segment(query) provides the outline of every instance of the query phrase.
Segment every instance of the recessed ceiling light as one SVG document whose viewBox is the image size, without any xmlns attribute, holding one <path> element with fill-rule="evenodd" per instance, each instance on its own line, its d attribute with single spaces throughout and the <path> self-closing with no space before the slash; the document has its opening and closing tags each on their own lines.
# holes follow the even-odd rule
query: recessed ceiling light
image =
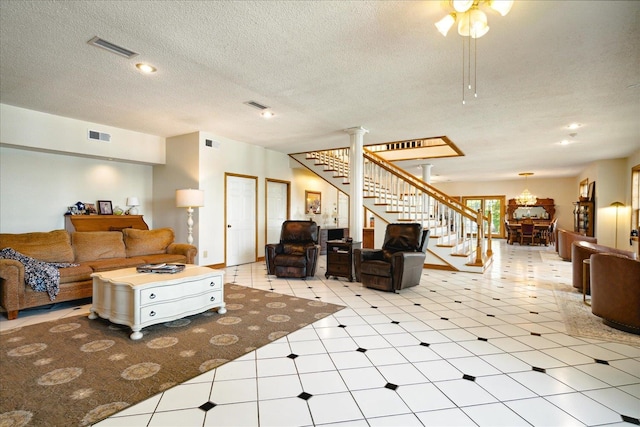
<svg viewBox="0 0 640 427">
<path fill-rule="evenodd" d="M 567 128 L 573 130 L 580 128 L 582 125 L 578 123 L 572 123 L 568 125 Z"/>
<path fill-rule="evenodd" d="M 142 73 L 149 74 L 154 73 L 157 71 L 156 68 L 148 64 L 142 63 L 138 63 L 137 65 L 136 63 L 136 68 L 142 72 Z"/>
<path fill-rule="evenodd" d="M 563 140 L 559 143 L 562 145 L 566 145 L 570 144 L 570 141 L 569 141 L 565 139 L 566 140 Z"/>
<path fill-rule="evenodd" d="M 264 110 L 266 111 L 261 112 L 261 116 L 266 119 L 272 118 L 275 114 L 272 112 L 268 110 Z"/>
</svg>

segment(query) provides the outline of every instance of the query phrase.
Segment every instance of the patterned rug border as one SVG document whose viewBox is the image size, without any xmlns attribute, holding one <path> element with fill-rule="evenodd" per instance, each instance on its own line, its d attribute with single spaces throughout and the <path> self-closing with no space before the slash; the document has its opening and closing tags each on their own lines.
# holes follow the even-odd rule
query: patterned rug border
<svg viewBox="0 0 640 427">
<path fill-rule="evenodd" d="M 129 340 L 130 328 L 114 324 L 104 319 L 89 320 L 86 313 L 0 332 L 0 369 L 2 376 L 0 383 L 0 425 L 24 426 L 31 425 L 89 425 L 100 421 L 118 412 L 187 381 L 338 312 L 346 307 L 340 305 L 227 283 L 224 290 L 228 313 L 220 316 L 215 309 L 183 319 L 143 328 L 144 338 L 136 341 Z"/>
<path fill-rule="evenodd" d="M 616 342 L 640 347 L 640 336 L 615 329 L 608 326 L 603 323 L 601 318 L 592 314 L 590 306 L 584 305 L 582 293 L 570 285 L 563 285 L 557 284 L 552 288 L 561 314 L 569 335 L 574 336 L 606 341 Z"/>
</svg>

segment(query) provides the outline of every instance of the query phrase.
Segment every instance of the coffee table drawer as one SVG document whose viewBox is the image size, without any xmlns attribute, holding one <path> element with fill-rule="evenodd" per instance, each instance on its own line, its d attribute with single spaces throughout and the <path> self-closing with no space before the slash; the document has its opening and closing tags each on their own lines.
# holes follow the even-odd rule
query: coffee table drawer
<svg viewBox="0 0 640 427">
<path fill-rule="evenodd" d="M 208 293 L 188 298 L 183 299 L 177 303 L 175 302 L 166 302 L 140 308 L 140 322 L 142 326 L 148 322 L 169 321 L 175 318 L 185 316 L 185 307 L 189 307 L 189 310 L 195 312 L 201 312 L 209 306 L 213 307 L 219 304 L 222 299 L 222 291 L 213 291 Z"/>
<path fill-rule="evenodd" d="M 213 290 L 220 290 L 222 287 L 222 276 L 216 276 L 198 280 L 188 281 L 173 285 L 167 285 L 147 288 L 140 291 L 140 305 L 143 306 L 152 303 L 157 303 L 185 297 L 185 296 L 196 295 Z"/>
</svg>

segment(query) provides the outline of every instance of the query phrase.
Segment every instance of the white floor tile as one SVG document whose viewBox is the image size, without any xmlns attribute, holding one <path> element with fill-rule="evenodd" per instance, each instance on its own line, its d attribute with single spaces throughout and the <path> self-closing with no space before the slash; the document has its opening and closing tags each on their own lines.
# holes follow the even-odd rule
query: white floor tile
<svg viewBox="0 0 640 427">
<path fill-rule="evenodd" d="M 300 374 L 300 380 L 302 383 L 302 388 L 305 392 L 313 395 L 333 393 L 347 391 L 347 388 L 343 380 L 338 371 L 330 371 L 326 372 Z"/>
<path fill-rule="evenodd" d="M 238 427 L 253 427 L 259 425 L 258 410 L 258 401 L 253 402 L 237 403 L 231 404 L 219 405 L 213 408 L 206 413 L 204 425 L 206 427 L 231 426 Z"/>
<path fill-rule="evenodd" d="M 578 420 L 546 400 L 542 398 L 531 398 L 533 399 L 516 400 L 503 403 L 507 406 L 521 417 L 534 426 L 583 426 L 583 424 Z"/>
<path fill-rule="evenodd" d="M 622 391 L 614 388 L 607 388 L 582 392 L 587 396 L 603 405 L 604 405 L 620 414 L 638 419 L 640 419 L 640 399 Z"/>
<path fill-rule="evenodd" d="M 580 421 L 587 425 L 597 425 L 611 423 L 620 421 L 620 415 L 583 394 L 577 393 L 573 393 L 550 396 L 547 396 L 546 399 L 564 411 L 571 414 Z"/>
<path fill-rule="evenodd" d="M 186 409 L 174 410 L 166 412 L 155 412 L 151 418 L 150 422 L 148 424 L 149 427 L 173 427 L 179 425 L 190 426 L 203 425 L 205 417 L 205 412 L 197 408 L 193 409 Z"/>
<path fill-rule="evenodd" d="M 352 421 L 357 421 L 362 419 L 363 415 L 351 394 L 346 392 L 338 393 L 314 396 L 308 400 L 308 402 L 314 424 L 343 423 L 348 423 Z"/>
<path fill-rule="evenodd" d="M 520 372 L 508 374 L 521 384 L 540 396 L 544 396 L 556 394 L 569 393 L 575 391 L 563 383 L 544 373 L 535 371 L 529 371 L 527 372 Z"/>
<path fill-rule="evenodd" d="M 479 426 L 495 427 L 502 426 L 506 427 L 527 426 L 531 425 L 502 403 L 494 403 L 492 404 L 480 405 L 462 408 L 463 411 Z"/>
<path fill-rule="evenodd" d="M 385 388 L 353 391 L 352 394 L 361 410 L 366 418 L 372 418 L 377 417 L 410 413 L 411 411 L 395 391 Z"/>
<path fill-rule="evenodd" d="M 299 376 L 297 375 L 288 375 L 284 376 L 279 376 L 261 377 L 257 379 L 258 389 L 258 399 L 260 400 L 286 398 L 297 396 L 303 391 Z"/>
<path fill-rule="evenodd" d="M 307 402 L 299 398 L 295 397 L 294 398 L 270 400 L 262 400 L 258 402 L 259 417 L 260 427 L 304 426 L 312 425 L 312 419 L 308 407 Z"/>
<path fill-rule="evenodd" d="M 456 427 L 464 427 L 473 426 L 474 422 L 459 408 L 454 408 L 450 409 L 446 409 L 437 411 L 424 412 L 416 414 L 423 424 L 425 426 Z"/>
<path fill-rule="evenodd" d="M 436 410 L 455 407 L 455 404 L 433 384 L 425 383 L 417 384 L 402 386 L 397 389 L 398 394 L 414 413 Z"/>
<path fill-rule="evenodd" d="M 257 401 L 258 397 L 257 390 L 257 380 L 253 378 L 251 379 L 246 379 L 223 381 L 217 381 L 213 383 L 209 400 L 216 404 L 226 404 L 251 401 Z"/>
<path fill-rule="evenodd" d="M 445 395 L 459 407 L 497 402 L 497 400 L 476 383 L 472 381 L 461 379 L 457 380 L 435 382 L 436 387 L 442 391 Z"/>
</svg>

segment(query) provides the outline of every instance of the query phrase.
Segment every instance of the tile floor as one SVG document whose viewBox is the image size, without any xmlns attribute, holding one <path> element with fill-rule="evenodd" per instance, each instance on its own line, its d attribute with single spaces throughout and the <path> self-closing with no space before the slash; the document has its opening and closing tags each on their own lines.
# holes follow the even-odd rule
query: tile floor
<svg viewBox="0 0 640 427">
<path fill-rule="evenodd" d="M 571 282 L 571 263 L 544 263 L 540 252 L 553 251 L 552 247 L 523 247 L 496 242 L 494 264 L 486 274 L 458 273 L 424 269 L 421 285 L 395 294 L 366 289 L 356 282 L 324 278 L 325 261 L 323 256 L 316 277 L 307 280 L 267 277 L 264 262 L 227 268 L 226 280 L 251 287 L 344 305 L 345 309 L 270 344 L 123 411 L 97 424 L 102 426 L 526 426 L 616 426 L 640 424 L 640 347 L 567 336 L 550 284 Z M 51 309 L 23 311 L 17 321 L 0 320 L 0 329 L 73 315 L 90 307 L 59 304 Z"/>
</svg>

